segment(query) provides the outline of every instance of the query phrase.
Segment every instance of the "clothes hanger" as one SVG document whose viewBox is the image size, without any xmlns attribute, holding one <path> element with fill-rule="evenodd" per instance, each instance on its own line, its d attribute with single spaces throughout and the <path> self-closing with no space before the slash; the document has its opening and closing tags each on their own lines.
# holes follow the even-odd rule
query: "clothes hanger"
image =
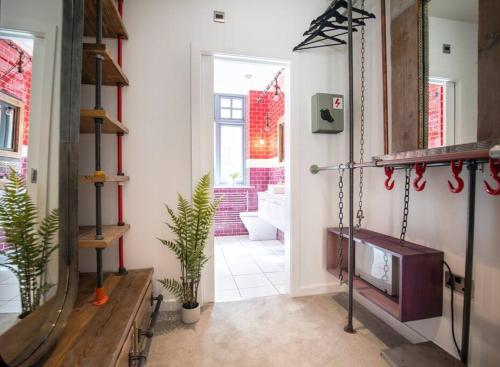
<svg viewBox="0 0 500 367">
<path fill-rule="evenodd" d="M 347 43 L 345 41 L 334 36 L 327 34 L 321 30 L 316 30 L 308 37 L 292 50 L 295 51 L 304 49 L 317 48 L 338 45 L 342 45 Z M 324 41 L 326 40 L 334 41 L 333 43 L 322 45 L 306 47 L 303 46 L 308 46 L 320 42 Z M 323 38 L 318 39 L 314 39 L 319 36 Z"/>
</svg>

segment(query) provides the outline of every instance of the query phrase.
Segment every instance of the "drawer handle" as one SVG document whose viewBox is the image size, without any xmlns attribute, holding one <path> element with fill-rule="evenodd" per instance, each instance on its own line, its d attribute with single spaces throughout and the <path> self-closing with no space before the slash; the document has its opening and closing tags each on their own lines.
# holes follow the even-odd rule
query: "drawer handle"
<svg viewBox="0 0 500 367">
<path fill-rule="evenodd" d="M 151 343 L 151 339 L 154 335 L 154 327 L 156 323 L 158 316 L 161 303 L 163 300 L 163 295 L 159 294 L 156 298 L 152 294 L 150 301 L 152 306 L 156 300 L 155 309 L 151 315 L 151 319 L 149 327 L 143 331 L 140 328 L 138 331 L 138 337 L 145 336 L 147 337 L 146 344 L 143 351 L 138 353 L 129 353 L 129 366 L 140 367 L 144 366 L 148 356 Z"/>
</svg>

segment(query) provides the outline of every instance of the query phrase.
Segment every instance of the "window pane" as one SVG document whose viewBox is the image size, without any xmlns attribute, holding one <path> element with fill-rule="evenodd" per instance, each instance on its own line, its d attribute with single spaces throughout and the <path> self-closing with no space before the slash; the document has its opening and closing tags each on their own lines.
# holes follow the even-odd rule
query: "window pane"
<svg viewBox="0 0 500 367">
<path fill-rule="evenodd" d="M 221 118 L 230 119 L 231 117 L 231 110 L 229 109 L 221 109 L 221 113 L 220 116 Z"/>
<path fill-rule="evenodd" d="M 223 107 L 227 107 L 227 108 L 231 107 L 231 99 L 227 98 L 221 98 L 220 101 L 220 106 Z"/>
<path fill-rule="evenodd" d="M 228 183 L 235 182 L 242 182 L 243 178 L 243 161 L 244 157 L 243 130 L 243 126 L 225 125 L 220 125 L 220 181 Z"/>
<path fill-rule="evenodd" d="M 14 137 L 14 118 L 15 112 L 13 108 L 9 106 L 4 105 L 0 105 L 0 149 L 13 149 Z"/>
<path fill-rule="evenodd" d="M 243 117 L 242 110 L 232 110 L 232 118 L 235 119 L 242 119 Z"/>
<path fill-rule="evenodd" d="M 232 102 L 232 106 L 233 108 L 242 109 L 242 99 L 238 99 L 240 98 L 236 99 L 233 99 Z"/>
</svg>

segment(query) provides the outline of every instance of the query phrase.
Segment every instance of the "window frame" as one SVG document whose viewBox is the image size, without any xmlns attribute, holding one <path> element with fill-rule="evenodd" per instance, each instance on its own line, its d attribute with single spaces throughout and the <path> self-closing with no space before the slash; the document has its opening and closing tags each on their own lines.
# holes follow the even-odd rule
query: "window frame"
<svg viewBox="0 0 500 367">
<path fill-rule="evenodd" d="M 0 101 L 11 106 L 15 108 L 14 124 L 13 149 L 5 149 L 0 147 L 0 157 L 14 158 L 21 159 L 21 154 L 23 134 L 23 122 L 22 118 L 24 115 L 24 103 L 16 98 L 15 98 L 4 92 L 0 91 Z"/>
<path fill-rule="evenodd" d="M 231 94 L 222 94 L 216 93 L 214 100 L 215 104 L 214 111 L 215 139 L 214 143 L 215 147 L 215 186 L 229 186 L 230 182 L 221 180 L 221 169 L 220 165 L 221 161 L 221 148 L 220 144 L 221 134 L 221 126 L 241 126 L 242 134 L 242 174 L 241 179 L 235 182 L 235 185 L 239 186 L 243 186 L 247 185 L 247 164 L 246 159 L 247 147 L 246 126 L 247 122 L 246 115 L 247 106 L 246 105 L 247 98 L 245 95 Z M 222 118 L 221 115 L 221 109 L 227 107 L 221 107 L 221 98 L 226 98 L 231 99 L 231 105 L 229 108 L 232 114 L 233 109 L 242 111 L 242 119 Z M 242 108 L 232 108 L 232 100 L 236 99 L 240 99 L 242 102 Z"/>
</svg>

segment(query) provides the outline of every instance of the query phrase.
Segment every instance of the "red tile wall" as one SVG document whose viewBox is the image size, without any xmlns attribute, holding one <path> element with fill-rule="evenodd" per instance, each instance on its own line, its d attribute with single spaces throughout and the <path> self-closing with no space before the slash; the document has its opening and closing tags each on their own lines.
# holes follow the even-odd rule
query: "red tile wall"
<svg viewBox="0 0 500 367">
<path fill-rule="evenodd" d="M 19 59 L 19 53 L 9 45 L 9 40 L 0 39 L 0 76 L 3 76 L 5 72 L 13 67 L 13 69 L 5 76 L 0 81 L 0 91 L 20 100 L 24 103 L 24 116 L 22 117 L 23 125 L 23 144 L 28 145 L 28 138 L 30 107 L 32 68 L 32 63 L 25 58 L 23 58 L 23 73 L 18 72 L 17 64 Z"/>
<path fill-rule="evenodd" d="M 428 144 L 429 148 L 439 147 L 444 145 L 444 88 L 442 84 L 429 83 L 429 111 L 428 122 L 429 120 L 428 129 Z"/>
<path fill-rule="evenodd" d="M 251 159 L 266 159 L 273 158 L 278 156 L 278 121 L 284 114 L 284 94 L 280 93 L 275 99 L 274 92 L 269 92 L 265 94 L 260 104 L 256 103 L 262 94 L 262 91 L 250 91 L 247 100 L 247 157 Z M 269 126 L 266 128 L 266 112 L 269 120 Z M 263 137 L 264 143 L 260 144 Z"/>
<path fill-rule="evenodd" d="M 22 144 L 27 145 L 28 141 L 31 89 L 32 63 L 25 58 L 23 60 L 23 72 L 19 74 L 17 65 L 19 58 L 19 53 L 9 45 L 9 40 L 0 39 L 0 91 L 24 102 L 24 114 L 21 118 L 23 126 L 23 135 Z M 13 164 L 12 159 L 8 160 L 7 164 L 2 164 L 3 160 L 0 152 L 0 177 L 8 173 L 8 167 L 18 167 L 25 178 L 26 172 L 27 158 L 22 158 L 19 164 Z M 3 234 L 0 229 L 0 250 L 4 249 L 6 245 L 4 241 Z M 12 70 L 6 74 L 7 71 L 12 68 Z"/>
</svg>

